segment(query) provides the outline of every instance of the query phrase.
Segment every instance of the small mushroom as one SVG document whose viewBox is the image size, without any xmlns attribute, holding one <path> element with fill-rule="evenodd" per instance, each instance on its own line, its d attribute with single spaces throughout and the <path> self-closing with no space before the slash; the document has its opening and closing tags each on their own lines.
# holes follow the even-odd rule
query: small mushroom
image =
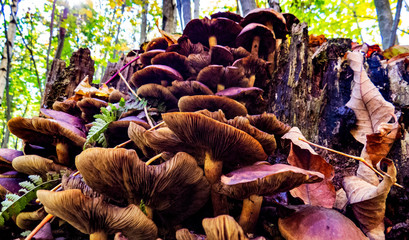
<svg viewBox="0 0 409 240">
<path fill-rule="evenodd" d="M 213 95 L 213 92 L 204 84 L 197 81 L 173 81 L 171 86 L 168 87 L 169 91 L 178 99 L 184 96 L 203 95 Z"/>
<path fill-rule="evenodd" d="M 176 44 L 174 44 L 168 47 L 166 51 L 169 52 L 176 52 L 187 57 L 188 56 L 191 54 L 199 54 L 203 52 L 204 52 L 204 48 L 202 44 L 200 43 L 193 44 L 190 40 L 186 35 L 182 35 L 177 41 L 179 42 Z"/>
<path fill-rule="evenodd" d="M 277 119 L 277 117 L 272 113 L 268 113 L 264 112 L 263 114 L 257 115 L 249 115 L 245 116 L 249 119 L 251 125 L 252 125 L 261 130 L 270 134 L 274 134 L 280 136 L 281 136 L 287 133 L 291 128 L 290 126 L 284 123 Z"/>
<path fill-rule="evenodd" d="M 81 116 L 86 122 L 90 122 L 94 121 L 94 115 L 99 114 L 102 107 L 107 107 L 108 103 L 102 100 L 94 98 L 83 98 L 82 100 L 77 103 L 77 104 L 81 111 L 82 111 Z"/>
<path fill-rule="evenodd" d="M 138 207 L 132 204 L 124 208 L 118 207 L 104 202 L 99 198 L 91 198 L 83 195 L 79 189 L 72 189 L 59 192 L 54 192 L 43 190 L 37 191 L 37 196 L 45 208 L 46 212 L 62 219 L 66 221 L 84 234 L 90 234 L 90 239 L 96 239 L 103 240 L 108 239 L 108 235 L 118 232 L 122 232 L 128 239 L 155 239 L 157 235 L 157 227 Z"/>
<path fill-rule="evenodd" d="M 12 160 L 20 156 L 24 155 L 24 153 L 20 151 L 12 149 L 2 148 L 0 150 L 0 173 L 6 172 L 12 170 L 14 170 L 12 166 Z"/>
<path fill-rule="evenodd" d="M 151 40 L 147 45 L 145 51 L 146 52 L 153 50 L 158 49 L 166 50 L 168 46 L 168 42 L 167 42 L 166 38 L 162 37 L 158 37 Z"/>
<path fill-rule="evenodd" d="M 221 215 L 214 218 L 207 218 L 203 219 L 202 224 L 205 231 L 206 235 L 209 240 L 215 239 L 222 240 L 246 240 L 248 239 L 245 234 L 243 230 L 240 226 L 234 219 L 234 218 L 228 215 Z"/>
<path fill-rule="evenodd" d="M 110 147 L 114 147 L 128 140 L 128 130 L 130 123 L 134 123 L 139 125 L 146 129 L 150 127 L 148 123 L 145 121 L 141 119 L 136 116 L 127 116 L 129 117 L 122 118 L 109 124 L 107 129 L 105 133 L 104 133 L 108 143 L 109 148 Z"/>
<path fill-rule="evenodd" d="M 257 23 L 265 25 L 269 29 L 274 31 L 275 37 L 275 38 L 280 39 L 284 39 L 287 33 L 285 17 L 280 13 L 270 8 L 265 9 L 259 8 L 251 11 L 250 11 L 240 23 L 241 26 L 244 27 L 252 23 Z"/>
<path fill-rule="evenodd" d="M 153 107 L 156 107 L 161 103 L 165 105 L 167 111 L 171 110 L 172 109 L 178 108 L 178 100 L 169 90 L 169 89 L 161 85 L 151 83 L 153 84 L 145 84 L 138 88 L 137 93 L 138 96 L 143 98 L 147 100 L 149 104 Z"/>
<path fill-rule="evenodd" d="M 261 24 L 255 23 L 250 23 L 244 27 L 240 33 L 237 37 L 236 41 L 236 45 L 244 47 L 247 51 L 251 52 L 251 55 L 260 57 L 266 59 L 268 58 L 268 55 L 274 51 L 276 47 L 276 43 L 274 33 L 268 28 Z"/>
<path fill-rule="evenodd" d="M 243 18 L 243 17 L 235 13 L 231 12 L 227 11 L 229 12 L 220 12 L 212 14 L 211 16 L 212 20 L 214 18 L 226 18 L 234 21 L 238 23 L 240 23 L 240 22 Z"/>
<path fill-rule="evenodd" d="M 233 66 L 243 70 L 245 77 L 249 78 L 249 82 L 248 86 L 251 87 L 255 86 L 260 88 L 265 89 L 269 82 L 268 83 L 269 78 L 267 70 L 269 66 L 269 63 L 259 58 L 252 55 L 236 60 L 233 64 Z"/>
<path fill-rule="evenodd" d="M 267 102 L 263 99 L 262 95 L 264 91 L 262 89 L 255 87 L 244 88 L 236 87 L 232 87 L 216 93 L 217 96 L 221 96 L 228 97 L 237 101 L 241 103 L 245 106 L 249 113 L 250 114 L 256 114 L 264 112 L 266 108 Z"/>
<path fill-rule="evenodd" d="M 76 100 L 68 99 L 62 102 L 60 101 L 55 101 L 52 106 L 53 110 L 64 112 L 70 114 L 74 116 L 79 116 L 81 115 L 81 111 L 77 105 L 77 101 Z"/>
<path fill-rule="evenodd" d="M 175 80 L 183 81 L 183 77 L 174 69 L 168 66 L 162 65 L 150 65 L 134 73 L 130 81 L 130 84 L 134 86 L 139 88 L 141 86 L 145 84 L 152 83 L 160 84 L 166 87 L 166 86 L 170 85 L 171 82 Z"/>
<path fill-rule="evenodd" d="M 43 177 L 44 178 L 46 178 L 47 172 L 53 171 L 55 172 L 59 172 L 62 170 L 68 170 L 68 167 L 53 162 L 52 160 L 35 155 L 25 155 L 23 156 L 17 157 L 13 162 L 13 168 L 19 172 L 24 173 L 28 175 L 39 175 Z"/>
<path fill-rule="evenodd" d="M 230 51 L 230 50 L 225 47 L 219 45 L 215 45 L 210 49 L 211 63 L 212 64 L 226 66 L 228 66 L 232 64 L 234 60 L 233 54 Z"/>
<path fill-rule="evenodd" d="M 147 51 L 140 55 L 140 60 L 143 65 L 144 66 L 148 66 L 152 64 L 151 60 L 157 55 L 165 52 L 165 50 L 161 49 L 157 49 L 155 50 Z"/>
<path fill-rule="evenodd" d="M 194 70 L 189 64 L 188 58 L 185 56 L 175 52 L 166 52 L 156 55 L 153 59 L 152 57 L 151 63 L 155 65 L 165 65 L 170 67 L 174 69 L 180 73 L 183 77 L 185 79 L 189 78 L 192 74 Z"/>
<path fill-rule="evenodd" d="M 247 112 L 246 108 L 238 102 L 232 99 L 225 97 L 209 95 L 198 95 L 194 96 L 185 96 L 179 99 L 178 106 L 181 112 L 193 112 L 204 109 L 208 109 L 210 111 L 216 111 L 220 109 L 225 113 L 227 119 L 231 119 L 237 116 L 246 116 Z"/>
<path fill-rule="evenodd" d="M 209 65 L 201 70 L 198 75 L 196 80 L 204 84 L 209 87 L 212 91 L 217 92 L 225 89 L 231 87 L 248 87 L 248 79 L 245 78 L 244 73 L 241 69 L 232 66 L 224 67 L 221 65 Z"/>
</svg>

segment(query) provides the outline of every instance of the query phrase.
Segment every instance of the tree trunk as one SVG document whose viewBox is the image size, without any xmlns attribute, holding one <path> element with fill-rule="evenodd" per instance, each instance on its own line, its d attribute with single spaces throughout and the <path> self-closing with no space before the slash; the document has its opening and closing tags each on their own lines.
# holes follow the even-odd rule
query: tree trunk
<svg viewBox="0 0 409 240">
<path fill-rule="evenodd" d="M 200 0 L 194 0 L 194 13 L 193 17 L 194 19 L 198 19 L 200 15 Z"/>
<path fill-rule="evenodd" d="M 378 23 L 382 39 L 382 45 L 385 50 L 396 43 L 397 44 L 396 40 L 395 43 L 392 43 L 391 35 L 391 31 L 393 23 L 393 18 L 390 5 L 389 0 L 374 0 L 375 5 L 377 14 Z"/>
<path fill-rule="evenodd" d="M 9 59 L 8 56 L 12 57 L 15 36 L 16 34 L 16 19 L 14 19 L 13 14 L 15 17 L 17 12 L 18 6 L 18 0 L 13 0 L 11 6 L 12 13 L 10 16 L 10 21 L 7 27 L 5 22 L 5 28 L 7 28 L 7 37 L 5 45 L 3 49 L 2 57 L 0 65 L 0 105 L 2 104 L 4 93 L 8 79 L 7 78 L 7 67 Z M 2 6 L 2 14 L 4 18 L 4 6 Z"/>
<path fill-rule="evenodd" d="M 175 33 L 176 31 L 177 21 L 177 17 L 176 4 L 175 0 L 163 0 L 163 8 L 162 13 L 163 11 L 162 26 L 162 30 L 163 30 L 169 33 Z"/>
<path fill-rule="evenodd" d="M 50 31 L 49 44 L 47 52 L 46 63 L 46 76 L 48 75 L 49 69 L 49 57 L 50 55 L 52 42 L 53 30 L 54 23 L 55 9 L 56 1 L 58 0 L 54 0 L 53 2 L 53 6 L 51 16 L 50 27 Z"/>
<path fill-rule="evenodd" d="M 147 16 L 149 8 L 149 3 L 148 1 L 144 1 L 143 3 L 142 12 L 142 21 L 141 25 L 140 40 L 140 44 L 142 44 L 147 41 L 147 22 Z"/>
<path fill-rule="evenodd" d="M 66 29 L 62 27 L 60 27 L 59 32 L 58 44 L 55 57 L 57 59 L 61 59 L 61 56 L 64 44 L 66 32 Z M 62 14 L 61 22 L 65 20 L 67 17 L 69 11 L 68 7 L 65 7 L 63 11 L 63 16 Z"/>
<path fill-rule="evenodd" d="M 254 9 L 258 7 L 257 6 L 255 0 L 240 0 L 240 3 L 242 14 L 240 15 L 245 16 L 246 16 L 248 12 L 249 12 Z"/>
<path fill-rule="evenodd" d="M 186 25 L 191 19 L 191 7 L 190 0 L 177 0 L 177 7 L 181 21 L 182 30 L 184 29 Z"/>
<path fill-rule="evenodd" d="M 268 0 L 269 7 L 278 12 L 281 12 L 280 4 L 279 0 Z"/>
<path fill-rule="evenodd" d="M 126 2 L 124 2 L 121 9 L 121 16 L 122 16 L 120 21 L 117 27 L 117 30 L 114 44 L 117 45 L 119 41 L 119 35 L 121 27 L 121 26 L 123 19 L 123 14 L 126 6 Z M 116 57 L 117 51 L 116 47 L 113 52 L 113 56 L 114 60 Z"/>
</svg>

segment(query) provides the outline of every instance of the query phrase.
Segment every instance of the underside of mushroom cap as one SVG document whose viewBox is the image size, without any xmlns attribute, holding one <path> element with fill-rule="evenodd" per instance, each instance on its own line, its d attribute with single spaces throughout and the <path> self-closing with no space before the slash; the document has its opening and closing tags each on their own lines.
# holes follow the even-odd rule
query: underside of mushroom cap
<svg viewBox="0 0 409 240">
<path fill-rule="evenodd" d="M 178 99 L 184 96 L 201 95 L 213 95 L 213 92 L 204 84 L 197 81 L 173 81 L 171 86 L 168 87 L 169 91 Z"/>
<path fill-rule="evenodd" d="M 139 88 L 141 86 L 148 83 L 165 84 L 164 86 L 170 85 L 171 82 L 175 80 L 183 81 L 183 78 L 178 71 L 168 66 L 162 65 L 150 65 L 134 73 L 130 81 L 130 84 L 134 86 Z"/>
</svg>

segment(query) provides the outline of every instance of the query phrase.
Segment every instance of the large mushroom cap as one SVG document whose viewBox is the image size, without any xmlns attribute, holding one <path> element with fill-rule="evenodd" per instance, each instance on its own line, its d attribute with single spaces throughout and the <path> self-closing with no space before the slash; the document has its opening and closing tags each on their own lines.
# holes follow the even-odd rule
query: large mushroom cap
<svg viewBox="0 0 409 240">
<path fill-rule="evenodd" d="M 13 170 L 12 163 L 13 159 L 14 159 L 20 156 L 24 155 L 24 153 L 20 151 L 12 149 L 2 148 L 0 150 L 0 173 L 7 171 Z"/>
<path fill-rule="evenodd" d="M 240 22 L 243 18 L 243 17 L 235 13 L 231 12 L 217 12 L 219 13 L 215 13 L 211 15 L 212 20 L 214 18 L 226 18 L 234 21 L 238 23 L 240 23 Z"/>
<path fill-rule="evenodd" d="M 258 48 L 258 55 L 266 58 L 269 53 L 274 51 L 276 44 L 274 32 L 269 29 L 261 24 L 255 23 L 251 23 L 244 27 L 236 39 L 236 46 L 240 46 L 244 47 L 248 51 L 252 52 L 253 40 L 255 36 L 261 37 Z"/>
<path fill-rule="evenodd" d="M 209 47 L 209 37 L 213 36 L 216 37 L 218 45 L 229 46 L 233 47 L 236 38 L 242 28 L 239 24 L 229 19 L 223 18 L 209 19 L 206 17 L 202 19 L 194 19 L 189 22 L 186 26 L 182 34 L 188 36 L 190 40 L 194 43 L 200 42 L 205 46 Z"/>
<path fill-rule="evenodd" d="M 47 118 L 55 119 L 56 120 L 65 122 L 74 126 L 79 129 L 83 131 L 85 131 L 84 122 L 83 120 L 70 114 L 60 111 L 53 110 L 49 109 L 41 108 L 39 112 Z"/>
<path fill-rule="evenodd" d="M 52 160 L 35 155 L 25 155 L 23 156 L 17 157 L 13 162 L 13 168 L 19 172 L 24 173 L 30 175 L 39 175 L 43 177 L 46 177 L 47 172 L 53 171 L 58 172 L 62 170 L 67 170 L 67 167 L 54 163 Z"/>
<path fill-rule="evenodd" d="M 286 35 L 287 31 L 286 26 L 286 21 L 283 15 L 280 13 L 270 8 L 266 9 L 259 8 L 251 11 L 250 11 L 240 23 L 241 26 L 244 27 L 252 23 L 258 23 L 266 25 L 272 26 L 276 38 L 284 39 Z"/>
<path fill-rule="evenodd" d="M 177 224 L 198 210 L 207 202 L 210 191 L 210 186 L 196 162 L 190 155 L 182 152 L 177 153 L 173 158 L 160 165 L 148 166 L 139 159 L 135 151 L 122 149 L 112 149 L 92 148 L 86 150 L 76 157 L 76 165 L 88 185 L 96 191 L 105 194 L 114 199 L 127 199 L 129 203 L 139 204 L 142 199 L 147 206 L 153 209 L 164 219 L 169 223 L 173 223 Z"/>
<path fill-rule="evenodd" d="M 197 149 L 204 149 L 201 151 L 206 151 L 214 161 L 223 161 L 223 168 L 232 169 L 241 165 L 249 165 L 257 161 L 265 160 L 267 156 L 259 142 L 246 133 L 231 126 L 217 121 L 198 113 L 167 113 L 162 115 L 163 119 L 171 130 L 189 147 Z"/>
<path fill-rule="evenodd" d="M 337 211 L 335 210 L 322 207 L 312 206 L 302 206 L 300 210 L 285 218 L 280 218 L 278 222 L 279 229 L 282 235 L 285 239 L 292 240 L 306 239 L 323 240 L 359 239 L 368 239 L 356 225 L 349 219 Z"/>
<path fill-rule="evenodd" d="M 283 164 L 277 164 L 271 165 L 266 162 L 259 162 L 251 166 L 247 166 L 234 171 L 222 176 L 220 182 L 213 187 L 219 192 L 233 198 L 242 200 L 249 197 L 254 194 L 263 196 L 266 195 L 273 195 L 280 192 L 285 192 L 302 184 L 307 183 L 312 183 L 322 181 L 324 177 L 320 172 L 309 171 L 296 167 Z"/>
<path fill-rule="evenodd" d="M 157 228 L 153 222 L 136 206 L 132 204 L 125 208 L 121 208 L 104 202 L 99 198 L 91 198 L 84 195 L 77 189 L 72 189 L 59 192 L 52 192 L 40 189 L 37 193 L 38 198 L 45 207 L 45 211 L 68 222 L 83 233 L 90 234 L 103 231 L 110 235 L 117 232 L 121 232 L 129 239 L 155 239 L 157 235 Z"/>
<path fill-rule="evenodd" d="M 155 65 L 165 65 L 170 67 L 174 69 L 180 73 L 183 77 L 185 79 L 186 79 L 191 76 L 191 75 L 193 71 L 190 66 L 187 57 L 178 53 L 174 52 L 165 52 L 157 55 L 153 58 L 152 57 L 151 63 Z"/>
<path fill-rule="evenodd" d="M 197 81 L 173 81 L 171 86 L 168 87 L 169 91 L 178 99 L 184 96 L 201 95 L 213 95 L 213 92 L 204 84 Z"/>
<path fill-rule="evenodd" d="M 169 89 L 161 85 L 157 84 L 146 84 L 137 89 L 137 95 L 147 100 L 153 107 L 157 107 L 157 105 L 161 103 L 165 104 L 167 110 L 173 109 L 177 108 L 178 103 L 178 99 L 169 91 Z"/>
<path fill-rule="evenodd" d="M 131 78 L 130 83 L 136 87 L 139 87 L 145 84 L 152 83 L 161 84 L 165 86 L 170 85 L 171 82 L 175 80 L 183 81 L 183 77 L 174 69 L 168 66 L 162 65 L 151 65 L 134 73 Z"/>
<path fill-rule="evenodd" d="M 166 38 L 162 37 L 158 37 L 151 40 L 146 47 L 146 52 L 149 51 L 156 49 L 159 49 L 166 50 L 168 46 L 168 42 L 167 42 Z"/>
<path fill-rule="evenodd" d="M 179 99 L 178 105 L 181 112 L 193 112 L 204 109 L 208 109 L 210 111 L 218 111 L 220 108 L 225 114 L 227 119 L 231 119 L 237 116 L 246 116 L 247 112 L 246 108 L 241 104 L 234 100 L 226 97 L 215 96 L 211 95 L 198 95 L 194 96 L 185 96 Z"/>
</svg>

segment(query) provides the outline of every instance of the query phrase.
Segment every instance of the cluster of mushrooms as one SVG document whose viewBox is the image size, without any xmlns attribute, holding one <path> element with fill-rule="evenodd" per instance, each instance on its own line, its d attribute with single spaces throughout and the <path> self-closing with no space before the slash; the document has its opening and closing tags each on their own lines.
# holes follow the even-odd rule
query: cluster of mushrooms
<svg viewBox="0 0 409 240">
<path fill-rule="evenodd" d="M 52 109 L 41 109 L 40 117 L 27 118 L 17 117 L 10 120 L 7 125 L 12 133 L 24 141 L 24 153 L 10 150 L 0 150 L 9 174 L 36 174 L 46 178 L 48 172 L 80 172 L 76 175 L 64 176 L 61 190 L 56 192 L 40 190 L 36 193 L 41 204 L 35 215 L 19 214 L 16 220 L 18 227 L 30 230 L 48 213 L 64 220 L 83 233 L 90 234 L 90 239 L 106 239 L 116 234 L 116 238 L 139 239 L 155 239 L 159 237 L 182 239 L 248 239 L 258 235 L 255 231 L 263 197 L 287 191 L 303 184 L 315 183 L 323 180 L 323 174 L 284 164 L 271 164 L 265 160 L 277 149 L 277 140 L 290 130 L 289 126 L 281 122 L 271 113 L 265 113 L 266 104 L 263 93 L 270 81 L 278 48 L 297 19 L 292 14 L 282 14 L 270 9 L 255 9 L 244 18 L 230 12 L 213 14 L 212 18 L 194 19 L 188 23 L 181 37 L 174 43 L 164 37 L 154 39 L 148 45 L 138 61 L 141 68 L 127 80 L 138 96 L 147 100 L 152 109 L 157 111 L 158 103 L 165 104 L 166 113 L 152 116 L 159 124 L 153 127 L 148 123 L 146 111 L 132 109 L 122 115 L 119 120 L 111 123 L 105 133 L 109 148 L 94 146 L 83 149 L 88 131 L 101 107 L 108 107 L 108 102 L 115 104 L 122 98 L 128 100 L 133 98 L 130 93 L 108 88 L 95 89 L 83 82 L 77 89 L 74 97 L 54 104 Z M 314 230 L 316 235 L 338 230 L 337 220 L 344 217 L 335 210 L 306 206 L 294 220 L 287 220 L 279 227 L 286 239 L 295 239 L 299 237 L 296 223 L 306 216 L 331 215 L 334 225 L 321 230 Z M 351 234 L 365 238 L 362 233 L 352 222 L 345 227 Z M 203 220 L 203 228 L 196 226 L 195 233 L 185 228 Z M 133 141 L 121 147 L 114 147 L 130 139 Z M 11 192 L 17 191 L 20 187 L 6 189 Z M 237 214 L 237 207 L 242 207 L 241 214 Z M 303 224 L 313 221 L 306 219 Z"/>
</svg>

